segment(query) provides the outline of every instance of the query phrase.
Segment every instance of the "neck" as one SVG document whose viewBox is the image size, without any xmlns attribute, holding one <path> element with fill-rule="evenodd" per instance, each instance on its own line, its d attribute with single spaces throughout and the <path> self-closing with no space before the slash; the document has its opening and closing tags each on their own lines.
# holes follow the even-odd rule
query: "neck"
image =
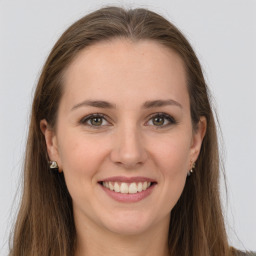
<svg viewBox="0 0 256 256">
<path fill-rule="evenodd" d="M 79 225 L 76 225 L 77 235 L 77 247 L 76 251 L 75 256 L 118 256 L 156 256 L 154 255 L 163 256 L 169 256 L 168 241 L 169 220 L 163 222 L 164 223 L 159 223 L 154 227 L 142 233 L 129 235 L 125 234 L 118 234 L 105 229 L 100 228 L 96 224 L 91 222 L 87 219 L 86 223 L 79 222 Z"/>
</svg>

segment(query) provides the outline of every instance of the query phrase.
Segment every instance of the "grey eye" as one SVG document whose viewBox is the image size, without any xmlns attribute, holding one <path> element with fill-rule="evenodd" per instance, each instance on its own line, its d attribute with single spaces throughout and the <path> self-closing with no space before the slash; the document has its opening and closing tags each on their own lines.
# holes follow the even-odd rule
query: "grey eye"
<svg viewBox="0 0 256 256">
<path fill-rule="evenodd" d="M 171 116 L 167 114 L 163 113 L 159 113 L 154 115 L 150 118 L 149 125 L 151 125 L 159 127 L 165 127 L 173 124 L 177 124 L 176 123 L 175 119 Z"/>
<path fill-rule="evenodd" d="M 157 126 L 160 126 L 164 124 L 165 120 L 166 119 L 160 116 L 156 116 L 158 117 L 154 117 L 153 120 L 153 124 Z"/>
<path fill-rule="evenodd" d="M 90 118 L 89 120 L 92 125 L 97 126 L 103 125 L 102 124 L 103 122 L 102 117 L 92 117 L 94 118 Z"/>
<path fill-rule="evenodd" d="M 100 114 L 93 114 L 88 116 L 87 116 L 83 118 L 80 122 L 83 126 L 84 125 L 94 127 L 98 127 L 105 126 L 109 124 L 104 115 Z"/>
</svg>

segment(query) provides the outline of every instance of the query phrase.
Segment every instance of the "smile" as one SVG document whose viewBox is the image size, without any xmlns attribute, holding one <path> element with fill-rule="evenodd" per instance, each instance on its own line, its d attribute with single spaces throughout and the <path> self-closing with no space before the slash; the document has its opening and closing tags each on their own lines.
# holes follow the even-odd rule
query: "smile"
<svg viewBox="0 0 256 256">
<path fill-rule="evenodd" d="M 151 194 L 155 187 L 156 187 L 157 183 L 155 180 L 149 178 L 143 177 L 127 177 L 120 176 L 116 177 L 112 177 L 99 181 L 98 183 L 108 196 L 117 201 L 124 203 L 134 203 L 142 200 L 146 198 Z"/>
<path fill-rule="evenodd" d="M 152 183 L 150 182 L 145 181 L 143 182 L 131 182 L 133 183 L 117 182 L 105 181 L 101 184 L 106 188 L 107 188 L 112 191 L 119 193 L 126 194 L 133 194 L 138 193 L 144 191 L 150 187 Z"/>
</svg>

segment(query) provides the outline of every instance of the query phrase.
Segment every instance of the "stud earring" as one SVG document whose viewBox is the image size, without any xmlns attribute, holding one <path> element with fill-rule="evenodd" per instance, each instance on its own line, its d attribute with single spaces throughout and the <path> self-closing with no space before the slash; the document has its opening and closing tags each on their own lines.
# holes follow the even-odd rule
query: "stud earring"
<svg viewBox="0 0 256 256">
<path fill-rule="evenodd" d="M 193 163 L 191 168 L 187 174 L 187 176 L 191 176 L 191 174 L 195 171 L 193 170 L 195 167 L 195 163 Z"/>
<path fill-rule="evenodd" d="M 53 171 L 59 171 L 57 172 L 61 173 L 61 170 L 60 172 L 59 167 L 56 161 L 49 161 L 49 168 Z"/>
</svg>

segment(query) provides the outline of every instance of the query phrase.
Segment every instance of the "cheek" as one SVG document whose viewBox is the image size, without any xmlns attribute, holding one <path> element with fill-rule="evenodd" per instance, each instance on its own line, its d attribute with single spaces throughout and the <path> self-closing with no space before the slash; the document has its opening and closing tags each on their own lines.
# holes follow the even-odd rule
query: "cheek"
<svg viewBox="0 0 256 256">
<path fill-rule="evenodd" d="M 102 148 L 102 144 L 95 142 L 95 138 L 86 137 L 81 134 L 69 133 L 67 132 L 59 145 L 59 154 L 65 176 L 67 185 L 69 184 L 73 186 L 84 187 L 82 183 L 92 183 L 94 176 L 99 168 L 99 166 L 102 162 L 104 158 L 104 148 Z"/>
<path fill-rule="evenodd" d="M 160 171 L 162 188 L 161 204 L 164 205 L 163 211 L 169 213 L 177 202 L 181 195 L 184 188 L 187 176 L 188 168 L 190 160 L 190 140 L 183 136 L 179 137 L 178 136 L 171 137 L 162 142 L 157 144 L 154 149 L 155 153 L 157 166 Z"/>
<path fill-rule="evenodd" d="M 158 166 L 162 171 L 164 176 L 168 176 L 172 177 L 179 176 L 180 174 L 184 175 L 188 171 L 187 169 L 189 165 L 190 159 L 190 140 L 183 135 L 179 136 L 177 133 L 177 136 L 171 136 L 168 138 L 164 138 L 166 139 L 154 144 L 154 153 L 156 162 Z"/>
<path fill-rule="evenodd" d="M 63 170 L 67 187 L 70 194 L 73 200 L 73 204 L 77 207 L 82 211 L 84 211 L 84 205 L 87 205 L 90 210 L 92 206 L 91 198 L 93 198 L 95 194 L 95 188 L 97 185 L 96 176 L 97 178 L 97 173 L 104 159 L 106 150 L 99 143 L 95 143 L 95 138 L 86 137 L 82 134 L 78 135 L 71 133 L 70 134 L 66 133 L 65 139 L 61 143 L 59 146 L 60 150 L 60 157 L 62 162 Z"/>
<path fill-rule="evenodd" d="M 187 168 L 189 160 L 189 153 L 187 149 L 179 146 L 175 146 L 177 147 L 168 147 L 168 151 L 166 148 L 165 154 L 162 156 L 161 161 L 161 174 L 164 181 L 164 186 L 166 194 L 171 198 L 175 200 L 178 199 L 184 187 L 187 175 Z"/>
</svg>

